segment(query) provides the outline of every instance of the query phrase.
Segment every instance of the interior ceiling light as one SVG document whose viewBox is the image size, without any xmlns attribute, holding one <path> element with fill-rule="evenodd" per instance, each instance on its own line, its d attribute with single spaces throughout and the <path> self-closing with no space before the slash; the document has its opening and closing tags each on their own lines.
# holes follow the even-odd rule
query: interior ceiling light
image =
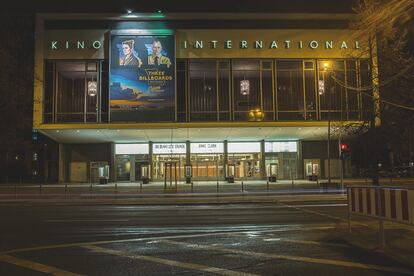
<svg viewBox="0 0 414 276">
<path fill-rule="evenodd" d="M 241 95 L 249 95 L 250 91 L 250 85 L 249 80 L 244 80 L 240 81 L 240 91 Z"/>
<path fill-rule="evenodd" d="M 93 80 L 89 81 L 88 80 L 87 87 L 87 91 L 89 96 L 93 97 L 97 95 L 97 82 Z"/>
</svg>

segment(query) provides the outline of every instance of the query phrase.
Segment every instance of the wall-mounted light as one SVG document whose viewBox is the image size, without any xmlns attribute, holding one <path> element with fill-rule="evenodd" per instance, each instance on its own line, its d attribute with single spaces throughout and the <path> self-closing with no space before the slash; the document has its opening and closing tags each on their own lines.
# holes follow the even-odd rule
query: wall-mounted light
<svg viewBox="0 0 414 276">
<path fill-rule="evenodd" d="M 241 95 L 249 95 L 250 91 L 250 85 L 249 80 L 244 80 L 240 81 L 240 91 Z"/>
</svg>

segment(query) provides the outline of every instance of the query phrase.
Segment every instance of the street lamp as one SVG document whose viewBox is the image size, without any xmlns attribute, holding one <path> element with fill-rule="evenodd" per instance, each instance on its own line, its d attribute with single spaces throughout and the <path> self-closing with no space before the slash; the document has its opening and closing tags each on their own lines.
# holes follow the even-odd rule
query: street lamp
<svg viewBox="0 0 414 276">
<path fill-rule="evenodd" d="M 328 142 L 327 147 L 328 167 L 328 185 L 330 185 L 331 181 L 331 161 L 330 155 L 331 125 L 330 111 L 331 109 L 331 97 L 332 91 L 328 91 Z M 319 84 L 320 88 L 319 93 L 321 95 L 325 93 L 325 87 L 326 89 L 325 80 L 325 72 L 329 72 L 329 78 L 332 79 L 332 72 L 331 63 L 327 61 L 323 63 L 323 68 L 322 77 L 323 85 Z M 333 86 L 331 86 L 331 89 L 333 89 Z"/>
</svg>

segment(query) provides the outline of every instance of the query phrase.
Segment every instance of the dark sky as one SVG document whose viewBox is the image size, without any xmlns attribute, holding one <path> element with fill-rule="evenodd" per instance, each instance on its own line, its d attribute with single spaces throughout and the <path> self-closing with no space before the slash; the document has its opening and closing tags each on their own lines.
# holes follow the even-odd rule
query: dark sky
<svg viewBox="0 0 414 276">
<path fill-rule="evenodd" d="M 128 7 L 137 12 L 153 12 L 159 10 L 166 12 L 277 12 L 292 12 L 297 13 L 306 12 L 319 13 L 352 12 L 352 6 L 356 0 L 203 0 L 149 0 L 145 1 L 109 0 L 73 0 L 69 1 L 55 0 L 35 0 L 29 1 L 24 4 L 20 1 L 8 1 L 7 7 L 2 8 L 3 12 L 33 12 L 31 11 L 41 12 L 115 12 L 113 13 L 124 12 Z"/>
</svg>

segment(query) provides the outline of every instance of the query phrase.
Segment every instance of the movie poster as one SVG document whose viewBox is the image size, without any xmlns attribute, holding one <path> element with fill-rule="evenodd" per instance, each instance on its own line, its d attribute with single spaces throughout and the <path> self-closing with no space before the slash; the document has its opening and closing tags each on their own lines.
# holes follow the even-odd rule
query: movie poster
<svg viewBox="0 0 414 276">
<path fill-rule="evenodd" d="M 174 36 L 128 35 L 111 35 L 110 75 L 109 79 L 110 87 L 110 122 L 141 122 L 164 121 L 175 121 L 175 115 L 174 109 L 175 105 L 175 48 Z"/>
</svg>

